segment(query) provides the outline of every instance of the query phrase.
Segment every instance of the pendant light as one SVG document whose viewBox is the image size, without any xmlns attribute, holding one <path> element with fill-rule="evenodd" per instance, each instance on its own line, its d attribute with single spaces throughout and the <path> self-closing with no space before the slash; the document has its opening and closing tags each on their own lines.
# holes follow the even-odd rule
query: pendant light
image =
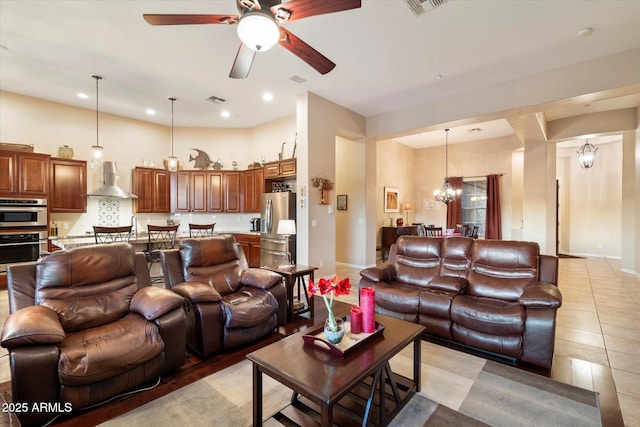
<svg viewBox="0 0 640 427">
<path fill-rule="evenodd" d="M 434 191 L 434 199 L 447 205 L 455 200 L 456 196 L 461 194 L 461 189 L 454 190 L 450 185 L 448 177 L 448 135 L 449 129 L 445 129 L 446 134 L 445 149 L 445 178 L 441 189 Z"/>
<path fill-rule="evenodd" d="M 99 81 L 103 79 L 103 77 L 99 75 L 92 75 L 91 77 L 95 79 L 96 83 L 96 144 L 92 146 L 92 156 L 95 161 L 99 161 L 102 157 L 103 151 L 103 147 L 99 143 L 99 102 L 98 104 L 99 98 L 99 94 L 98 87 Z"/>
<path fill-rule="evenodd" d="M 167 170 L 172 171 L 177 171 L 178 167 L 178 159 L 174 155 L 174 103 L 177 99 L 173 97 L 168 98 L 171 102 L 171 156 L 166 159 Z"/>
<path fill-rule="evenodd" d="M 596 152 L 599 149 L 589 142 L 587 138 L 585 145 L 581 146 L 579 150 L 577 150 L 577 154 L 579 159 L 580 165 L 583 169 L 588 169 L 593 167 L 595 160 Z"/>
</svg>

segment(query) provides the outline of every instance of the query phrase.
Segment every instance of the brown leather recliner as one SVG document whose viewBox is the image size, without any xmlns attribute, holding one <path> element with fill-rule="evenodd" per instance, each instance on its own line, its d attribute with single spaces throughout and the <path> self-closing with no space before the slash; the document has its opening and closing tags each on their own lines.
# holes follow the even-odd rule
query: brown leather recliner
<svg viewBox="0 0 640 427">
<path fill-rule="evenodd" d="M 286 290 L 281 276 L 271 271 L 255 268 L 249 268 L 243 249 L 232 235 L 220 235 L 214 237 L 199 239 L 185 239 L 180 242 L 179 249 L 162 251 L 160 257 L 166 283 L 175 292 L 184 297 L 187 302 L 186 310 L 187 318 L 187 345 L 199 355 L 206 357 L 218 352 L 238 347 L 270 334 L 276 327 L 284 325 L 286 318 Z"/>
<path fill-rule="evenodd" d="M 49 409 L 32 411 L 34 404 L 49 403 L 63 412 L 85 408 L 149 384 L 162 374 L 184 364 L 186 346 L 183 298 L 169 290 L 149 286 L 150 280 L 144 255 L 136 253 L 129 243 L 115 243 L 78 248 L 46 255 L 36 262 L 8 266 L 8 283 L 10 314 L 3 327 L 1 345 L 9 350 L 12 382 L 13 402 L 26 403 L 27 412 L 18 413 L 23 425 L 42 424 L 56 415 Z"/>
</svg>

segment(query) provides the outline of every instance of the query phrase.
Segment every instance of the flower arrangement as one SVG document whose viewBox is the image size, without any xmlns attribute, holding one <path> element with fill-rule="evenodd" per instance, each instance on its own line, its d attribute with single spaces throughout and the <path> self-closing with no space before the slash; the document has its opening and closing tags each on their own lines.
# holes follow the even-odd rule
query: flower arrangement
<svg viewBox="0 0 640 427">
<path fill-rule="evenodd" d="M 321 190 L 329 190 L 333 189 L 334 183 L 328 179 L 327 178 L 319 177 L 315 177 L 311 179 L 312 186 L 315 188 L 319 188 Z"/>
<path fill-rule="evenodd" d="M 333 279 L 329 280 L 324 278 L 319 279 L 316 285 L 311 279 L 308 286 L 309 294 L 313 294 L 317 291 L 321 294 L 328 311 L 328 324 L 332 331 L 337 331 L 338 328 L 336 320 L 332 310 L 332 307 L 334 296 L 347 295 L 350 293 L 351 286 L 349 278 L 344 278 L 342 279 L 336 275 Z M 330 296 L 328 301 L 327 297 L 328 293 Z"/>
</svg>

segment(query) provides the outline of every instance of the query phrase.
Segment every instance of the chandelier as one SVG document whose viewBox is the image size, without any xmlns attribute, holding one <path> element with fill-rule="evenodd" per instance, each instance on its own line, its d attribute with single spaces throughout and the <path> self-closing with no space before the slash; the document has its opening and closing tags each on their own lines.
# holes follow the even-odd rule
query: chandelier
<svg viewBox="0 0 640 427">
<path fill-rule="evenodd" d="M 449 129 L 445 129 L 446 134 L 445 149 L 445 178 L 441 189 L 434 191 L 434 199 L 447 205 L 455 200 L 455 197 L 461 194 L 461 189 L 454 190 L 451 186 L 449 182 L 448 175 L 448 133 Z"/>
<path fill-rule="evenodd" d="M 581 146 L 579 150 L 577 150 L 577 154 L 579 159 L 580 165 L 583 169 L 588 169 L 593 167 L 595 160 L 596 152 L 599 149 L 589 142 L 587 138 L 585 145 Z"/>
<path fill-rule="evenodd" d="M 178 167 L 178 159 L 174 155 L 174 103 L 177 98 L 171 97 L 167 99 L 171 101 L 171 156 L 168 157 L 166 161 L 167 169 L 170 171 L 177 171 Z"/>
</svg>

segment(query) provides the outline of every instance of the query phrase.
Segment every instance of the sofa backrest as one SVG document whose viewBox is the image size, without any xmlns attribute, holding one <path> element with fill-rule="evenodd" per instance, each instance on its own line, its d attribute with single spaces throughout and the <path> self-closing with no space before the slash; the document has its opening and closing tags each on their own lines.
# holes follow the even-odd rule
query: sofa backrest
<svg viewBox="0 0 640 427">
<path fill-rule="evenodd" d="M 202 239 L 185 239 L 180 242 L 179 249 L 182 262 L 184 281 L 196 281 L 208 284 L 214 288 L 223 296 L 236 291 L 241 287 L 241 280 L 243 272 L 249 268 L 242 248 L 237 242 L 233 235 L 220 235 L 214 237 Z"/>
<path fill-rule="evenodd" d="M 55 252 L 40 259 L 36 265 L 35 300 L 37 305 L 46 306 L 56 312 L 65 331 L 75 331 L 110 323 L 128 314 L 130 300 L 139 288 L 136 273 L 135 250 L 129 243 L 113 243 L 76 248 L 66 251 Z"/>
<path fill-rule="evenodd" d="M 471 260 L 471 269 L 469 273 L 467 293 L 474 296 L 491 297 L 511 301 L 517 300 L 522 294 L 525 288 L 533 281 L 538 280 L 539 250 L 539 245 L 534 242 L 496 240 L 475 240 L 473 246 Z"/>
<path fill-rule="evenodd" d="M 441 262 L 442 243 L 443 239 L 439 238 L 435 238 L 411 236 L 402 236 L 397 239 L 395 251 L 394 264 L 396 271 L 396 280 L 416 286 L 426 287 L 433 278 L 439 274 Z"/>
<path fill-rule="evenodd" d="M 442 256 L 440 272 L 440 276 L 460 278 L 467 279 L 471 264 L 471 255 L 474 239 L 467 237 L 450 237 L 442 240 Z"/>
</svg>

